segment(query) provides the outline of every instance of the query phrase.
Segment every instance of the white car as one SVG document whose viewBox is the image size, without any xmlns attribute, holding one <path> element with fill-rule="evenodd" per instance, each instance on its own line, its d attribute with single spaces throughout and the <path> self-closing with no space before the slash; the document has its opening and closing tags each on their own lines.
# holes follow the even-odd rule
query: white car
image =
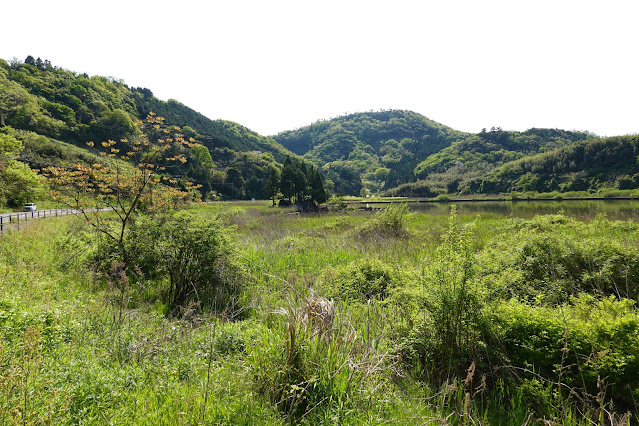
<svg viewBox="0 0 639 426">
<path fill-rule="evenodd" d="M 23 208 L 23 211 L 26 212 L 34 212 L 37 210 L 36 205 L 36 203 L 26 203 Z"/>
</svg>

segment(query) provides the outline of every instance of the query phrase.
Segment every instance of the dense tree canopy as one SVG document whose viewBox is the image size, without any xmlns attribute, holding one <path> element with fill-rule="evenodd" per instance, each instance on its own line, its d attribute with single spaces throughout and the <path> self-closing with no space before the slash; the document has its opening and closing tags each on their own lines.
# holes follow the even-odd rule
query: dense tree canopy
<svg viewBox="0 0 639 426">
<path fill-rule="evenodd" d="M 600 139 L 590 139 L 578 142 L 540 154 L 526 157 L 504 164 L 485 176 L 481 183 L 481 192 L 489 193 L 519 191 L 523 192 L 528 191 L 546 192 L 553 191 L 594 191 L 604 187 L 616 187 L 620 189 L 630 189 L 639 188 L 639 136 L 626 136 Z"/>
<path fill-rule="evenodd" d="M 593 136 L 584 132 L 570 132 L 554 129 L 531 129 L 525 132 L 506 131 L 494 127 L 490 131 L 482 130 L 479 134 L 470 136 L 451 145 L 428 157 L 415 168 L 415 177 L 421 181 L 420 186 L 438 193 L 472 193 L 480 191 L 480 185 L 485 175 L 495 168 L 507 163 L 532 155 L 561 147 Z"/>
<path fill-rule="evenodd" d="M 269 175 L 269 194 L 274 201 L 277 191 L 273 185 L 277 176 L 279 175 L 279 192 L 287 205 L 293 202 L 298 204 L 302 204 L 304 209 L 314 209 L 319 204 L 325 203 L 328 198 L 319 170 L 313 166 L 309 166 L 301 160 L 297 159 L 293 160 L 287 156 L 280 174 L 279 171 L 272 169 Z"/>
<path fill-rule="evenodd" d="M 175 166 L 168 171 L 174 178 L 192 181 L 201 186 L 202 196 L 211 194 L 229 198 L 267 198 L 266 179 L 270 165 L 280 163 L 291 153 L 272 139 L 259 135 L 236 123 L 220 120 L 211 120 L 175 100 L 162 101 L 154 97 L 152 92 L 145 88 L 130 88 L 123 82 L 115 79 L 76 73 L 52 66 L 49 61 L 29 56 L 24 63 L 0 61 L 0 128 L 9 126 L 15 138 L 20 140 L 32 167 L 39 169 L 48 166 L 65 164 L 71 159 L 91 163 L 91 155 L 83 155 L 66 143 L 85 148 L 85 143 L 132 138 L 137 134 L 136 122 L 143 119 L 151 112 L 163 117 L 168 125 L 180 126 L 186 139 L 198 140 L 200 146 L 180 150 L 187 161 L 179 166 Z"/>
<path fill-rule="evenodd" d="M 36 197 L 40 195 L 43 189 L 38 177 L 25 163 L 19 161 L 19 156 L 22 150 L 22 143 L 10 134 L 7 133 L 9 129 L 5 128 L 0 128 L 0 206 L 4 206 L 17 207 L 26 202 L 34 201 Z"/>
<path fill-rule="evenodd" d="M 7 159 L 1 167 L 16 173 L 15 182 L 32 175 L 30 170 L 81 162 L 91 164 L 95 153 L 85 150 L 85 143 L 138 137 L 137 122 L 151 112 L 163 117 L 167 125 L 180 127 L 184 139 L 199 143 L 177 148 L 172 154 L 183 156 L 185 161 L 166 170 L 171 178 L 200 185 L 202 198 L 284 199 L 291 202 L 310 199 L 321 204 L 330 193 L 342 195 L 379 194 L 433 197 L 439 194 L 593 190 L 606 186 L 627 189 L 639 187 L 633 138 L 609 138 L 602 141 L 590 133 L 549 129 L 531 129 L 525 132 L 507 131 L 495 126 L 475 134 L 459 132 L 411 111 L 393 110 L 352 114 L 318 122 L 299 129 L 281 133 L 271 138 L 262 136 L 236 123 L 209 119 L 175 100 L 161 101 L 147 88 L 130 88 L 120 80 L 71 72 L 54 66 L 48 60 L 29 56 L 24 62 L 0 60 L 0 130 L 21 145 L 16 155 L 22 160 Z M 5 198 L 3 203 L 17 203 L 27 195 Z M 22 187 L 35 188 L 33 179 Z"/>
<path fill-rule="evenodd" d="M 358 196 L 364 184 L 376 191 L 414 180 L 413 170 L 420 161 L 466 135 L 442 125 L 413 112 L 407 111 L 390 110 L 386 111 L 353 114 L 315 123 L 299 129 L 278 134 L 274 138 L 285 147 L 308 160 L 322 169 L 323 173 L 330 172 L 326 177 L 332 183 L 328 185 L 335 193 Z M 368 178 L 379 168 L 388 170 L 383 180 Z"/>
</svg>

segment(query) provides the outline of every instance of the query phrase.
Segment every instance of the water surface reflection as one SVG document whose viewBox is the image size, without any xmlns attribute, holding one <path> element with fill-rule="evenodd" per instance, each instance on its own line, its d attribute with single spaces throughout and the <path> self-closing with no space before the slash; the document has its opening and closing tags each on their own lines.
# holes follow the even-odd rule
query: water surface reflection
<svg viewBox="0 0 639 426">
<path fill-rule="evenodd" d="M 447 215 L 450 211 L 450 205 L 456 205 L 459 214 L 465 215 L 482 214 L 492 214 L 505 217 L 531 218 L 537 215 L 562 213 L 568 216 L 583 220 L 590 220 L 601 214 L 611 220 L 639 220 L 639 200 L 554 200 L 532 201 L 521 200 L 519 201 L 468 201 L 442 202 L 415 202 L 409 203 L 410 211 L 427 214 L 440 215 Z M 372 207 L 382 207 L 387 204 L 367 203 Z"/>
</svg>

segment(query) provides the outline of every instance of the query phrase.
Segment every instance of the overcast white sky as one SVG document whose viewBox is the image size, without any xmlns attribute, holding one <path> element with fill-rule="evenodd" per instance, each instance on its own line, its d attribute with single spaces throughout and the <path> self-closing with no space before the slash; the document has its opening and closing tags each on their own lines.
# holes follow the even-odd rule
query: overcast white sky
<svg viewBox="0 0 639 426">
<path fill-rule="evenodd" d="M 132 87 L 148 87 L 162 100 L 175 99 L 209 117 L 235 121 L 267 136 L 346 113 L 385 109 L 409 109 L 456 129 L 473 132 L 496 125 L 509 130 L 547 127 L 590 131 L 603 136 L 639 133 L 639 0 L 484 0 L 386 0 L 327 0 L 317 1 L 295 0 L 190 0 L 172 1 L 2 0 L 0 16 L 0 58 L 24 60 L 28 54 L 69 70 L 119 78 Z"/>
</svg>

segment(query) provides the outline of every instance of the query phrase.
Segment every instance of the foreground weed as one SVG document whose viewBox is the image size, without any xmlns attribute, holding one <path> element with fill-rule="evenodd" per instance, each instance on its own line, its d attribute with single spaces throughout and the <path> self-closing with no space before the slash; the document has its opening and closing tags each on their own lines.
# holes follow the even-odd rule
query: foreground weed
<svg viewBox="0 0 639 426">
<path fill-rule="evenodd" d="M 16 424 L 51 424 L 63 422 L 67 419 L 68 409 L 73 397 L 66 384 L 59 389 L 45 373 L 46 361 L 43 352 L 42 338 L 40 330 L 30 326 L 24 333 L 20 342 L 11 350 L 0 343 L 0 390 L 0 421 L 4 424 L 10 422 Z"/>
<path fill-rule="evenodd" d="M 375 354 L 368 350 L 364 341 L 357 334 L 351 325 L 337 320 L 335 309 L 331 301 L 313 295 L 306 299 L 301 309 L 290 304 L 287 309 L 280 311 L 283 319 L 275 328 L 275 333 L 265 334 L 263 343 L 252 355 L 253 374 L 258 391 L 270 399 L 289 420 L 296 421 L 334 417 L 341 423 L 355 412 L 356 402 L 360 400 L 363 389 L 377 381 L 382 368 L 387 366 L 389 358 L 381 354 Z"/>
</svg>

